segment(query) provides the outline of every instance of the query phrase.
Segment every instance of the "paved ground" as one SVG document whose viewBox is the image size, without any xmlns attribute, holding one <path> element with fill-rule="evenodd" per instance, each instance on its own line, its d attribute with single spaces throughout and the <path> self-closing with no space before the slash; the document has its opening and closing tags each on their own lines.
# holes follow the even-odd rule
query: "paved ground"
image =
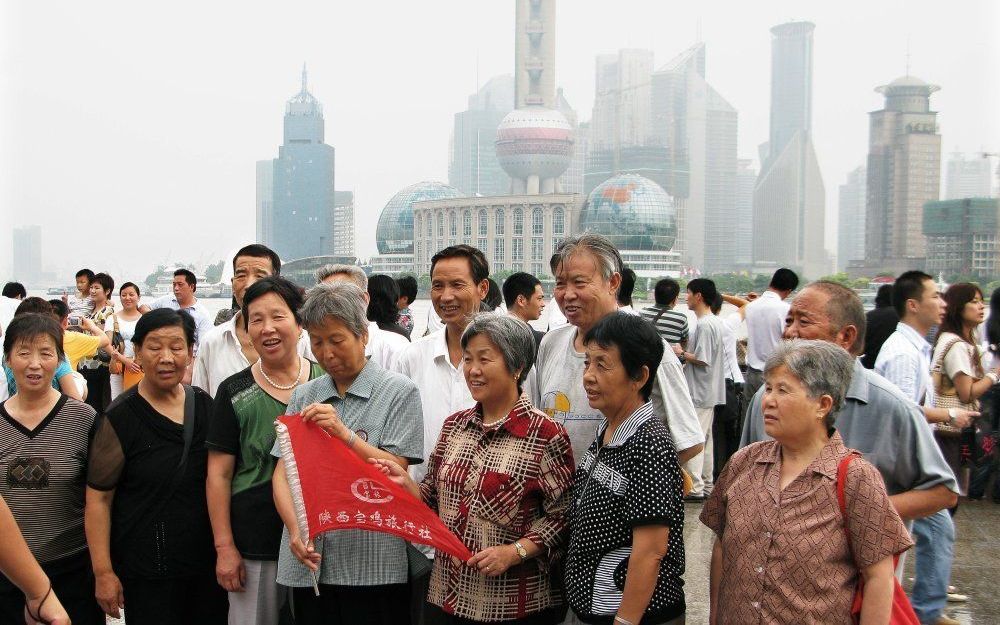
<svg viewBox="0 0 1000 625">
<path fill-rule="evenodd" d="M 988 625 L 1000 623 L 1000 533 L 1000 505 L 987 502 L 962 503 L 956 518 L 958 539 L 951 583 L 971 597 L 967 604 L 950 604 L 946 611 L 965 625 Z M 708 621 L 708 564 L 714 535 L 697 520 L 702 505 L 686 504 L 685 544 L 687 559 L 686 587 L 688 625 L 700 625 Z M 907 580 L 913 575 L 913 558 L 907 558 L 905 576 Z M 108 623 L 119 625 L 123 622 L 109 619 Z M 909 581 L 904 585 L 909 589 Z"/>
</svg>

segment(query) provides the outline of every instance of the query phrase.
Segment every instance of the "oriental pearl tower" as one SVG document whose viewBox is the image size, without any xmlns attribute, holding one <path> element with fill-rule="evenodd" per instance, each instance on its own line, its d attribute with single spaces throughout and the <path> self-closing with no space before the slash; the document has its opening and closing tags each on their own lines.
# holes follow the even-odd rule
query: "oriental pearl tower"
<svg viewBox="0 0 1000 625">
<path fill-rule="evenodd" d="M 572 126 L 563 114 L 555 109 L 555 0 L 516 0 L 515 55 L 515 86 L 516 108 L 504 118 L 497 130 L 496 150 L 500 164 L 512 179 L 511 193 L 517 195 L 530 195 L 560 193 L 559 176 L 563 174 L 571 162 L 574 143 Z"/>
</svg>

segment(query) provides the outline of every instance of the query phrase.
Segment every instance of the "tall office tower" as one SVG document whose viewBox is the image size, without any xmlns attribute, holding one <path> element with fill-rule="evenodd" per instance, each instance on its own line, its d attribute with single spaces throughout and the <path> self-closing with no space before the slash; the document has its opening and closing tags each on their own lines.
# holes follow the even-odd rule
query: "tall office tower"
<svg viewBox="0 0 1000 625">
<path fill-rule="evenodd" d="M 904 76 L 875 90 L 885 95 L 884 109 L 870 113 L 869 149 L 867 171 L 865 259 L 870 269 L 897 274 L 905 270 L 923 268 L 926 256 L 926 240 L 922 227 L 924 203 L 939 200 L 941 139 L 936 122 L 936 112 L 930 110 L 930 95 L 940 88 L 911 76 Z"/>
<path fill-rule="evenodd" d="M 837 271 L 845 271 L 852 261 L 862 261 L 865 256 L 866 185 L 866 170 L 864 166 L 860 166 L 848 173 L 846 182 L 839 187 L 838 236 Z"/>
<path fill-rule="evenodd" d="M 736 186 L 736 229 L 735 234 L 736 262 L 739 267 L 747 267 L 752 264 L 753 256 L 753 195 L 758 173 L 754 167 L 752 159 L 739 159 L 737 163 Z"/>
<path fill-rule="evenodd" d="M 333 254 L 339 256 L 355 256 L 355 218 L 354 191 L 334 191 L 333 243 Z"/>
<path fill-rule="evenodd" d="M 13 278 L 25 284 L 28 289 L 37 288 L 37 283 L 42 276 L 41 227 L 36 225 L 21 227 L 14 227 L 12 234 Z"/>
<path fill-rule="evenodd" d="M 449 184 L 469 196 L 481 195 L 486 196 L 500 195 L 508 192 L 511 184 L 510 178 L 500 165 L 494 147 L 498 128 L 504 117 L 514 109 L 514 77 L 508 74 L 494 77 L 481 87 L 477 93 L 469 96 L 468 110 L 455 114 L 449 171 Z"/>
<path fill-rule="evenodd" d="M 945 199 L 955 199 L 983 197 L 991 197 L 993 176 L 990 159 L 985 157 L 974 158 L 966 160 L 965 155 L 959 152 L 954 152 L 946 163 L 946 180 Z"/>
<path fill-rule="evenodd" d="M 510 193 L 531 195 L 561 193 L 559 178 L 570 165 L 573 151 L 573 129 L 566 116 L 557 109 L 555 86 L 555 0 L 517 0 L 515 20 L 515 100 L 517 108 L 505 117 L 497 129 L 496 152 L 499 161 L 512 180 Z"/>
<path fill-rule="evenodd" d="M 732 270 L 738 259 L 737 249 L 732 243 L 732 228 L 736 222 L 737 146 L 738 113 L 705 79 L 706 49 L 704 43 L 697 43 L 680 54 L 651 75 L 650 121 L 646 148 L 659 171 L 642 174 L 661 184 L 674 199 L 677 210 L 677 240 L 673 250 L 679 253 L 681 265 L 712 272 Z"/>
<path fill-rule="evenodd" d="M 274 160 L 261 160 L 256 162 L 256 241 L 269 246 L 273 244 L 273 182 Z"/>
<path fill-rule="evenodd" d="M 308 90 L 306 71 L 303 66 L 301 90 L 287 102 L 284 118 L 283 144 L 279 148 L 279 155 L 273 162 L 273 200 L 270 225 L 264 224 L 263 230 L 272 234 L 265 242 L 285 260 L 332 254 L 334 250 L 334 183 L 335 149 L 324 143 L 324 122 L 322 106 Z"/>
<path fill-rule="evenodd" d="M 577 113 L 566 99 L 562 88 L 558 88 L 556 96 L 556 107 L 566 118 L 572 128 L 574 140 L 573 152 L 570 164 L 559 180 L 562 193 L 583 193 L 585 164 L 588 147 L 587 135 L 589 131 L 589 121 L 580 125 Z"/>
<path fill-rule="evenodd" d="M 779 265 L 794 268 L 811 279 L 829 273 L 829 261 L 824 245 L 825 211 L 825 191 L 811 136 L 813 24 L 809 22 L 789 22 L 772 27 L 771 99 L 769 140 L 761 149 L 762 167 L 754 190 L 754 263 L 764 265 Z"/>
<path fill-rule="evenodd" d="M 653 71 L 654 56 L 652 51 L 641 49 L 622 49 L 616 54 L 598 56 L 596 60 L 595 89 L 595 99 L 591 122 L 591 144 L 598 150 L 614 150 L 629 146 L 646 145 L 650 130 L 650 103 L 651 94 L 650 77 Z"/>
</svg>

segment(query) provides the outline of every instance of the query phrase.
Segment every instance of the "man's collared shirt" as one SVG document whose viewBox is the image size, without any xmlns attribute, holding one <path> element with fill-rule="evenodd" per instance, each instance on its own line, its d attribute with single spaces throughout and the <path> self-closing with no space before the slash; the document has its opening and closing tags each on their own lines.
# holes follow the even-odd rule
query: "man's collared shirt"
<svg viewBox="0 0 1000 625">
<path fill-rule="evenodd" d="M 945 460 L 920 408 L 900 392 L 896 386 L 855 360 L 852 379 L 843 405 L 837 416 L 835 426 L 847 447 L 858 450 L 882 474 L 888 493 L 893 495 L 912 490 L 924 490 L 942 484 L 955 493 L 959 492 L 954 474 Z M 772 439 L 764 432 L 763 413 L 761 407 L 765 386 L 762 386 L 752 399 L 745 422 L 740 446 L 744 447 L 752 443 Z"/>
<path fill-rule="evenodd" d="M 446 418 L 459 411 L 470 408 L 475 404 L 467 385 L 461 363 L 456 367 L 450 361 L 446 337 L 446 327 L 412 342 L 398 357 L 395 369 L 414 382 L 418 388 L 423 409 L 423 458 L 429 458 L 434 449 Z M 426 464 L 411 467 L 411 474 L 418 483 L 422 481 L 426 472 Z"/>
<path fill-rule="evenodd" d="M 197 298 L 191 306 L 181 307 L 175 295 L 167 295 L 153 301 L 149 309 L 170 308 L 174 310 L 183 310 L 189 313 L 193 318 L 196 325 L 195 348 L 196 354 L 200 348 L 201 341 L 205 338 L 214 327 L 214 318 L 210 317 L 209 313 L 203 304 Z"/>
<path fill-rule="evenodd" d="M 875 362 L 874 369 L 886 379 L 896 385 L 903 394 L 919 405 L 931 405 L 931 398 L 927 393 L 933 393 L 930 373 L 932 348 L 929 342 L 913 328 L 905 323 L 899 322 L 895 331 L 884 343 Z"/>
<path fill-rule="evenodd" d="M 238 313 L 233 318 L 211 329 L 202 340 L 199 350 L 199 356 L 195 361 L 192 379 L 192 385 L 203 389 L 214 398 L 221 383 L 229 377 L 252 365 L 243 353 L 236 331 L 235 323 L 243 323 L 242 316 Z M 299 355 L 314 361 L 309 346 L 308 335 L 304 329 L 296 347 Z"/>
<path fill-rule="evenodd" d="M 773 291 L 768 290 L 745 307 L 745 317 L 748 337 L 746 362 L 747 366 L 762 371 L 766 360 L 778 342 L 782 340 L 786 317 L 791 305 L 784 301 Z"/>
</svg>

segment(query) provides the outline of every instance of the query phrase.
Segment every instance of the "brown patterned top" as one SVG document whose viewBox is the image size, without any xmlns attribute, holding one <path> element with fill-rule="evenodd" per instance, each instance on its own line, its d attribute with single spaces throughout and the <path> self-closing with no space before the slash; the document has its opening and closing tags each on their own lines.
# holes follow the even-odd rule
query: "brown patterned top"
<svg viewBox="0 0 1000 625">
<path fill-rule="evenodd" d="M 783 623 L 818 624 L 851 623 L 850 610 L 859 570 L 912 547 L 913 541 L 891 504 L 878 470 L 868 462 L 858 459 L 849 464 L 845 489 L 849 528 L 853 547 L 849 549 L 836 493 L 838 463 L 851 452 L 835 432 L 816 459 L 782 491 L 779 487 L 782 449 L 777 441 L 758 442 L 737 452 L 727 464 L 701 514 L 701 521 L 716 532 L 723 546 L 723 570 L 717 608 L 727 625 L 748 623 L 759 624 Z"/>
</svg>

